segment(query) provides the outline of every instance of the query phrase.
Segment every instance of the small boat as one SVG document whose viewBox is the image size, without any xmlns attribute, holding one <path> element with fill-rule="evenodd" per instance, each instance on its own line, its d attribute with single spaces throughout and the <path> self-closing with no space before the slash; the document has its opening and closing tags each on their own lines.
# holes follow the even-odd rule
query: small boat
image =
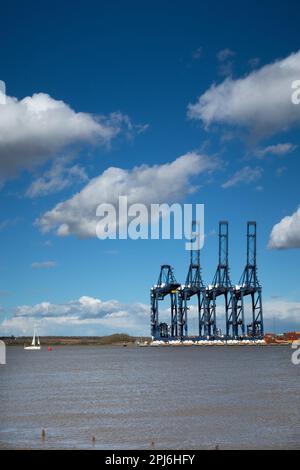
<svg viewBox="0 0 300 470">
<path fill-rule="evenodd" d="M 36 332 L 36 328 L 34 326 L 34 332 L 32 341 L 31 346 L 24 346 L 24 350 L 39 350 L 41 349 L 39 336 L 38 336 Z"/>
</svg>

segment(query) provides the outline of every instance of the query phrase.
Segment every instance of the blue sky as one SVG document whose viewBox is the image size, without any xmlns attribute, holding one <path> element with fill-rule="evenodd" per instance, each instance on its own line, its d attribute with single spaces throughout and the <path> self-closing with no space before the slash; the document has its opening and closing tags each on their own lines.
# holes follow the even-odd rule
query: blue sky
<svg viewBox="0 0 300 470">
<path fill-rule="evenodd" d="M 230 230 L 230 263 L 233 282 L 238 282 L 245 260 L 245 233 L 247 220 L 256 220 L 258 225 L 258 268 L 263 290 L 267 329 L 282 330 L 300 328 L 299 249 L 300 245 L 299 144 L 300 106 L 291 103 L 291 83 L 300 78 L 299 5 L 295 2 L 244 2 L 242 8 L 239 2 L 158 2 L 112 1 L 88 2 L 9 2 L 2 6 L 0 79 L 6 83 L 7 103 L 0 106 L 0 229 L 1 251 L 0 276 L 0 334 L 18 334 L 31 332 L 33 323 L 38 320 L 43 334 L 103 334 L 115 331 L 149 335 L 149 287 L 156 281 L 161 263 L 172 263 L 178 280 L 184 283 L 189 259 L 183 241 L 149 241 L 99 240 L 94 237 L 77 238 L 86 225 L 86 189 L 95 177 L 97 203 L 103 202 L 103 189 L 108 180 L 110 199 L 118 187 L 110 168 L 118 168 L 128 190 L 134 189 L 145 164 L 152 170 L 151 181 L 160 196 L 168 202 L 204 203 L 206 242 L 202 252 L 203 278 L 207 284 L 211 282 L 217 262 L 217 229 L 219 220 L 228 219 Z M 158 174 L 161 165 L 172 165 L 168 170 L 175 189 L 172 193 Z M 70 218 L 69 236 L 57 235 L 57 226 Z M 64 204 L 58 223 L 54 209 L 60 202 Z M 173 164 L 180 156 L 183 168 L 179 175 Z M 149 197 L 146 185 L 140 201 Z M 78 212 L 69 201 L 75 195 Z M 48 233 L 42 233 L 43 224 L 47 226 Z"/>
</svg>

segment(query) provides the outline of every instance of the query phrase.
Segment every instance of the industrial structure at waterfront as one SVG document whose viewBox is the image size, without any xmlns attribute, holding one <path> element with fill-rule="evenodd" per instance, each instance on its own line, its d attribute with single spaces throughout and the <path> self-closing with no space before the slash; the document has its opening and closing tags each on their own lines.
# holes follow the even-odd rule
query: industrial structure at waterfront
<svg viewBox="0 0 300 470">
<path fill-rule="evenodd" d="M 162 265 L 157 283 L 151 289 L 150 297 L 151 301 L 151 334 L 154 340 L 180 340 L 189 339 L 189 307 L 191 300 L 195 299 L 198 322 L 198 339 L 209 340 L 223 339 L 227 340 L 260 339 L 264 338 L 262 299 L 262 289 L 257 276 L 256 251 L 256 222 L 252 221 L 247 223 L 247 253 L 246 264 L 238 284 L 233 284 L 230 278 L 228 251 L 228 221 L 220 221 L 219 226 L 219 246 L 218 263 L 215 275 L 211 284 L 206 286 L 202 278 L 200 255 L 200 248 L 190 250 L 190 262 L 185 284 L 178 283 L 173 272 L 173 268 L 169 265 Z M 170 324 L 159 321 L 159 304 L 166 298 L 170 300 Z M 245 298 L 250 298 L 250 322 L 246 323 Z M 221 318 L 225 325 L 225 330 L 223 334 L 218 323 Z"/>
</svg>

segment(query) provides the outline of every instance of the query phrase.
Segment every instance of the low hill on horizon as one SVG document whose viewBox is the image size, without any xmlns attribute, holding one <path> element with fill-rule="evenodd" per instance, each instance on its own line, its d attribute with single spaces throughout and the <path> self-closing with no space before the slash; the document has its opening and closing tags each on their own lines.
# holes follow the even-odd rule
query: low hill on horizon
<svg viewBox="0 0 300 470">
<path fill-rule="evenodd" d="M 40 336 L 41 345 L 100 345 L 113 345 L 134 344 L 136 341 L 141 340 L 143 341 L 150 340 L 150 337 L 140 337 L 131 336 L 125 333 L 116 333 L 111 335 L 103 336 Z M 31 343 L 32 337 L 30 336 L 19 336 L 17 337 L 12 336 L 8 337 L 0 337 L 0 339 L 4 341 L 6 345 L 22 345 Z"/>
</svg>

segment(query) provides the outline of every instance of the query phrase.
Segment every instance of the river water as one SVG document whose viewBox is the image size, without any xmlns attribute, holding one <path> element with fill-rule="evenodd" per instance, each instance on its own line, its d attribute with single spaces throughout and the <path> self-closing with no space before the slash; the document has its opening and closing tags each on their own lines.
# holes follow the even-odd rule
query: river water
<svg viewBox="0 0 300 470">
<path fill-rule="evenodd" d="M 217 445 L 220 449 L 237 448 L 300 448 L 300 367 L 291 363 L 291 347 L 171 347 L 143 348 L 66 346 L 54 348 L 50 353 L 45 348 L 40 351 L 25 351 L 19 347 L 7 347 L 7 365 L 0 367 L 0 448 L 151 449 L 214 449 Z M 42 428 L 46 431 L 45 439 L 40 438 Z"/>
</svg>

